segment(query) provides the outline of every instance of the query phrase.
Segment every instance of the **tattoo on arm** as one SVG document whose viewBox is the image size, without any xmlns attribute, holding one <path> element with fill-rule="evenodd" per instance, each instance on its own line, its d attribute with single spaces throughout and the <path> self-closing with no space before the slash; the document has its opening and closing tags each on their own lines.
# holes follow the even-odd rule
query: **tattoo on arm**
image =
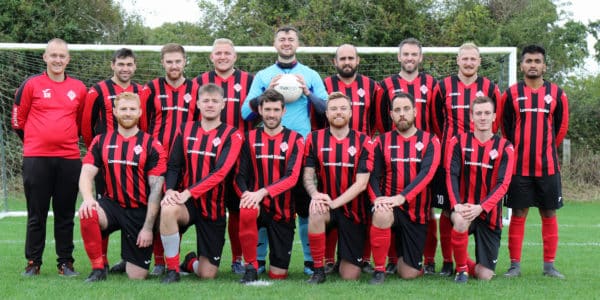
<svg viewBox="0 0 600 300">
<path fill-rule="evenodd" d="M 309 196 L 311 196 L 318 191 L 317 187 L 315 183 L 315 169 L 313 168 L 307 167 L 305 168 L 304 169 L 303 180 L 303 184 Z"/>
<path fill-rule="evenodd" d="M 147 213 L 145 221 L 143 225 L 145 229 L 152 230 L 158 214 L 159 210 L 163 184 L 164 184 L 164 176 L 154 176 L 150 175 L 152 176 L 148 176 L 148 182 L 150 186 L 150 193 L 147 200 L 148 207 L 147 208 Z"/>
</svg>

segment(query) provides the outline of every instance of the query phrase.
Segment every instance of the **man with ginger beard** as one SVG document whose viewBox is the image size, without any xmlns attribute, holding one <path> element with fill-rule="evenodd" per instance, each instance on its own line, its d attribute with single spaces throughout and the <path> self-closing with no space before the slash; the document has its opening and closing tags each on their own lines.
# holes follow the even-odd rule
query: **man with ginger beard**
<svg viewBox="0 0 600 300">
<path fill-rule="evenodd" d="M 139 95 L 125 91 L 115 98 L 113 113 L 118 122 L 118 129 L 95 137 L 84 159 L 79 184 L 83 200 L 79 210 L 81 233 L 84 246 L 92 265 L 92 272 L 85 282 L 105 281 L 107 277 L 102 248 L 103 237 L 117 230 L 121 230 L 121 254 L 125 264 L 125 271 L 130 279 L 144 279 L 148 274 L 152 252 L 152 248 L 153 241 L 153 230 L 159 211 L 159 205 L 166 168 L 166 155 L 158 142 L 152 137 L 138 128 L 137 123 L 142 114 Z M 92 190 L 92 183 L 97 174 L 101 174 L 106 185 L 105 193 L 97 200 Z"/>
<path fill-rule="evenodd" d="M 370 78 L 357 72 L 360 61 L 355 45 L 347 44 L 343 44 L 338 47 L 333 63 L 338 73 L 324 79 L 324 84 L 328 93 L 341 92 L 351 98 L 352 104 L 352 116 L 350 120 L 350 128 L 366 134 L 370 136 L 374 135 L 376 122 L 375 104 L 381 101 L 383 91 L 377 82 Z M 325 267 L 326 273 L 330 273 L 336 270 L 338 265 L 335 265 L 335 253 L 337 241 L 337 233 L 334 228 L 332 231 L 327 233 L 327 241 L 325 262 L 327 263 Z M 368 238 L 367 237 L 363 259 L 363 272 L 372 273 L 374 268 L 370 265 L 371 251 Z"/>
<path fill-rule="evenodd" d="M 385 262 L 391 242 L 395 243 L 399 259 L 397 269 L 398 275 L 404 279 L 413 279 L 423 274 L 422 262 L 429 221 L 431 192 L 428 186 L 436 171 L 440 160 L 440 144 L 438 138 L 431 133 L 416 128 L 414 123 L 416 115 L 413 95 L 399 92 L 392 101 L 390 116 L 396 128 L 379 136 L 376 138 L 374 170 L 370 179 L 369 194 L 373 204 L 373 214 L 370 236 L 375 268 L 370 284 L 382 284 L 385 279 L 386 267 Z M 396 239 L 392 241 L 392 231 L 394 231 Z"/>
<path fill-rule="evenodd" d="M 357 280 L 361 273 L 363 251 L 366 235 L 367 226 L 368 204 L 363 192 L 366 188 L 373 165 L 373 143 L 370 137 L 349 127 L 349 121 L 352 115 L 350 98 L 341 93 L 335 92 L 328 97 L 326 114 L 329 124 L 329 128 L 311 132 L 306 140 L 305 160 L 303 180 L 304 187 L 311 198 L 309 214 L 309 243 L 314 262 L 314 273 L 308 281 L 309 284 L 322 284 L 326 279 L 324 268 L 325 243 L 326 239 L 326 227 L 337 227 L 338 231 L 340 264 L 339 273 L 342 279 L 349 280 Z"/>
</svg>

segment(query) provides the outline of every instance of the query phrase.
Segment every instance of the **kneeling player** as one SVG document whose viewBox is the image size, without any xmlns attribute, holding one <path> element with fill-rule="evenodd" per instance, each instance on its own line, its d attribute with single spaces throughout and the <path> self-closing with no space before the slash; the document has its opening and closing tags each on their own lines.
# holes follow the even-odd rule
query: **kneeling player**
<svg viewBox="0 0 600 300">
<path fill-rule="evenodd" d="M 494 275 L 500 243 L 502 223 L 502 204 L 500 200 L 506 194 L 512 175 L 514 156 L 514 150 L 512 144 L 507 140 L 496 135 L 492 131 L 492 124 L 495 119 L 495 104 L 491 98 L 483 96 L 474 99 L 471 109 L 471 117 L 474 123 L 475 131 L 461 134 L 452 138 L 449 145 L 446 162 L 447 176 L 447 186 L 451 187 L 449 191 L 449 198 L 452 211 L 451 218 L 453 225 L 451 238 L 456 266 L 455 283 L 467 283 L 469 273 L 479 279 L 490 280 Z M 476 246 L 476 263 L 469 259 L 467 250 L 469 232 L 474 234 Z"/>
<path fill-rule="evenodd" d="M 248 283 L 257 280 L 258 263 L 257 258 L 258 226 L 265 227 L 269 238 L 270 256 L 269 277 L 273 279 L 283 279 L 287 276 L 294 236 L 295 218 L 295 212 L 292 189 L 297 183 L 303 158 L 304 148 L 303 137 L 298 133 L 282 126 L 281 121 L 285 111 L 285 104 L 283 96 L 275 90 L 268 89 L 258 99 L 259 103 L 258 110 L 262 118 L 264 127 L 248 132 L 242 151 L 239 170 L 236 179 L 237 186 L 241 195 L 240 208 L 240 238 L 244 258 L 247 264 L 244 276 L 240 283 Z"/>
<path fill-rule="evenodd" d="M 118 129 L 96 136 L 91 145 L 84 159 L 79 184 L 83 200 L 79 211 L 81 231 L 85 249 L 92 264 L 93 271 L 85 282 L 92 282 L 106 279 L 107 273 L 102 255 L 102 236 L 106 236 L 115 230 L 122 230 L 121 237 L 122 257 L 126 262 L 126 271 L 130 279 L 144 279 L 147 275 L 152 252 L 153 228 L 159 209 L 159 204 L 166 167 L 166 156 L 161 146 L 150 135 L 140 131 L 137 124 L 141 114 L 139 95 L 126 92 L 118 95 L 115 100 L 113 113 L 118 121 Z M 92 190 L 94 178 L 99 172 L 104 175 L 105 191 L 101 198 L 97 200 Z"/>
<path fill-rule="evenodd" d="M 198 256 L 193 251 L 187 255 L 182 265 L 184 271 L 191 272 L 202 278 L 214 278 L 217 274 L 225 238 L 226 219 L 224 197 L 225 179 L 238 158 L 243 141 L 243 135 L 235 128 L 221 122 L 221 112 L 224 108 L 223 89 L 215 84 L 208 84 L 200 87 L 197 103 L 201 116 L 201 121 L 188 122 L 181 125 L 174 139 L 171 149 L 166 178 L 166 193 L 161 202 L 160 231 L 168 272 L 161 282 L 168 283 L 179 281 L 180 275 L 179 255 L 180 233 L 195 224 Z M 184 187 L 182 192 L 176 190 L 178 186 Z"/>
<path fill-rule="evenodd" d="M 427 233 L 427 224 L 431 209 L 430 205 L 431 193 L 428 185 L 435 173 L 439 163 L 440 153 L 440 142 L 434 135 L 415 127 L 415 121 L 416 113 L 413 96 L 405 93 L 398 93 L 392 101 L 390 114 L 395 129 L 378 137 L 376 142 L 374 171 L 370 180 L 369 193 L 374 202 L 372 224 L 370 231 L 371 244 L 375 266 L 375 271 L 369 284 L 380 284 L 384 282 L 386 270 L 386 256 L 391 243 L 391 229 L 393 229 L 396 237 L 396 246 L 398 258 L 397 272 L 403 279 L 413 279 L 423 274 L 422 265 L 422 259 Z"/>
<path fill-rule="evenodd" d="M 311 285 L 325 282 L 324 262 L 326 233 L 326 228 L 338 227 L 339 255 L 341 259 L 339 273 L 342 278 L 348 280 L 356 280 L 360 277 L 362 264 L 363 248 L 365 243 L 367 227 L 368 201 L 362 193 L 368 185 L 369 175 L 373 166 L 373 143 L 367 135 L 349 128 L 349 121 L 352 116 L 351 103 L 348 97 L 341 93 L 335 92 L 328 97 L 326 113 L 330 128 L 311 132 L 306 139 L 305 162 L 303 181 L 306 190 L 311 197 L 309 216 L 309 244 L 314 262 L 314 273 L 308 281 Z"/>
</svg>

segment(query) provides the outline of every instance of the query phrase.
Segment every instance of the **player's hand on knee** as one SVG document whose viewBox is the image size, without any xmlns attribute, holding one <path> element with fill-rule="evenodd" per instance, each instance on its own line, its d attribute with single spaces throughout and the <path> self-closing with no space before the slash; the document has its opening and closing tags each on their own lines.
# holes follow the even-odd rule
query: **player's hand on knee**
<svg viewBox="0 0 600 300">
<path fill-rule="evenodd" d="M 92 217 L 93 211 L 97 209 L 97 201 L 95 200 L 90 199 L 88 200 L 84 200 L 81 205 L 78 212 L 81 219 L 90 218 Z"/>
<path fill-rule="evenodd" d="M 136 245 L 141 248 L 145 248 L 151 246 L 153 241 L 153 234 L 152 230 L 148 230 L 144 228 L 142 228 L 138 234 Z"/>
</svg>

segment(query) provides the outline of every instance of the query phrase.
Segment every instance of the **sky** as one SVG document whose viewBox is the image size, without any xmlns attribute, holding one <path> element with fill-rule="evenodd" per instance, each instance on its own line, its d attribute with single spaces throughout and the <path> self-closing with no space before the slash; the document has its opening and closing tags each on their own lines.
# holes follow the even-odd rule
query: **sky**
<svg viewBox="0 0 600 300">
<path fill-rule="evenodd" d="M 164 23 L 168 22 L 173 23 L 180 21 L 185 21 L 195 23 L 200 19 L 201 13 L 196 0 L 167 0 L 169 1 L 155 0 L 146 1 L 138 0 L 117 0 L 126 11 L 137 11 L 144 19 L 145 25 L 154 28 L 158 27 Z M 571 0 L 572 5 L 566 10 L 573 14 L 573 19 L 580 21 L 585 24 L 591 21 L 600 19 L 600 14 L 597 9 L 590 9 L 596 6 L 597 0 Z M 598 63 L 590 58 L 586 64 L 586 71 L 598 73 Z M 595 41 L 591 35 L 588 38 L 588 49 L 590 53 L 594 53 L 593 45 Z"/>
</svg>

